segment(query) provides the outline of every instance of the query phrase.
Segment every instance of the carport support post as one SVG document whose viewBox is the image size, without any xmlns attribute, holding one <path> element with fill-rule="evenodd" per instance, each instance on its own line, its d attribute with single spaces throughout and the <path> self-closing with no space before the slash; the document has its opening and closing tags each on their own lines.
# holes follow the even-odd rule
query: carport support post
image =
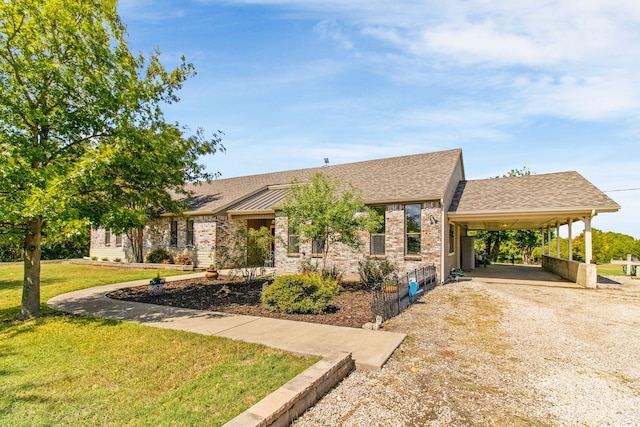
<svg viewBox="0 0 640 427">
<path fill-rule="evenodd" d="M 560 232 L 560 225 L 557 221 L 556 226 L 556 246 L 557 252 L 556 256 L 559 258 L 561 258 L 561 253 L 560 236 L 559 238 Z"/>
<path fill-rule="evenodd" d="M 568 219 L 568 245 L 569 243 L 568 252 L 568 258 L 571 262 L 573 260 L 572 247 L 572 225 L 573 219 L 569 218 L 571 219 Z"/>
<path fill-rule="evenodd" d="M 585 237 L 585 263 L 589 265 L 592 261 L 592 238 L 591 221 L 591 217 L 585 217 L 583 220 L 585 224 L 585 231 L 584 229 Z"/>
</svg>

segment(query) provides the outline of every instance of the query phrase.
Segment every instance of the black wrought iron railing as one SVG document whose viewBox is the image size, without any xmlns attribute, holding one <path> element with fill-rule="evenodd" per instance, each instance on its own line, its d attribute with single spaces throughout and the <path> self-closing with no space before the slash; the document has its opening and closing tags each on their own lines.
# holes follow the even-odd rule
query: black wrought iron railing
<svg viewBox="0 0 640 427">
<path fill-rule="evenodd" d="M 394 279 L 395 286 L 391 286 L 388 281 L 374 285 L 372 290 L 371 305 L 373 316 L 381 316 L 383 321 L 398 315 L 404 310 L 413 302 L 409 294 L 409 283 L 414 280 L 418 285 L 419 292 L 426 292 L 434 288 L 437 284 L 437 274 L 435 266 L 433 265 L 409 271 Z"/>
</svg>

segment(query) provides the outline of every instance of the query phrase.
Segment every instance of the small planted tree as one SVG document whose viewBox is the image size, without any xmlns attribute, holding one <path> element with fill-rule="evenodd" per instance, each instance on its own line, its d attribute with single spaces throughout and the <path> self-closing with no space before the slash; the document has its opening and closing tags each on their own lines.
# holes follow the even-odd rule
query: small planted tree
<svg viewBox="0 0 640 427">
<path fill-rule="evenodd" d="M 359 249 L 362 243 L 359 237 L 359 230 L 371 231 L 380 224 L 379 215 L 366 207 L 361 197 L 352 185 L 340 192 L 341 182 L 318 172 L 308 183 L 292 182 L 292 189 L 283 202 L 282 213 L 288 217 L 289 225 L 300 237 L 300 242 L 309 242 L 315 239 L 323 254 L 321 272 L 325 272 L 328 255 L 336 243 L 342 243 L 354 249 Z"/>
<path fill-rule="evenodd" d="M 219 265 L 231 268 L 239 272 L 245 281 L 256 280 L 259 274 L 264 271 L 264 264 L 271 250 L 272 243 L 274 239 L 270 231 L 266 226 L 259 229 L 255 229 L 239 228 L 230 238 L 228 245 L 219 247 L 217 261 Z"/>
</svg>

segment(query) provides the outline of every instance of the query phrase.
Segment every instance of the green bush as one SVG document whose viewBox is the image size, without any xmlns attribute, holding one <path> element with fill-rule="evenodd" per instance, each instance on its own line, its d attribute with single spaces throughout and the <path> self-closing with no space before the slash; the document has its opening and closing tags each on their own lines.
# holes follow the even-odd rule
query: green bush
<svg viewBox="0 0 640 427">
<path fill-rule="evenodd" d="M 360 279 L 363 284 L 371 285 L 372 286 L 376 284 L 381 283 L 385 280 L 391 278 L 398 266 L 394 263 L 385 259 L 364 259 L 359 262 L 359 271 Z"/>
<path fill-rule="evenodd" d="M 164 248 L 158 248 L 153 250 L 147 255 L 146 260 L 147 263 L 166 263 L 173 264 L 174 262 L 172 255 Z"/>
<path fill-rule="evenodd" d="M 262 303 L 271 311 L 307 314 L 305 313 L 319 314 L 326 310 L 334 296 L 338 294 L 339 290 L 339 286 L 335 280 L 323 279 L 318 274 L 295 274 L 297 275 L 283 276 L 279 277 L 263 291 L 261 299 Z"/>
</svg>

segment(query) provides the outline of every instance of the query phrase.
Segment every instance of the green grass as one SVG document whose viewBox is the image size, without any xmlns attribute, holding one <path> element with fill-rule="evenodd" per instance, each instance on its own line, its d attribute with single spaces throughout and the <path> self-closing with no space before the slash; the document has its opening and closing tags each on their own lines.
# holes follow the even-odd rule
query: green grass
<svg viewBox="0 0 640 427">
<path fill-rule="evenodd" d="M 43 308 L 43 318 L 26 322 L 14 320 L 20 302 L 22 267 L 2 266 L 0 270 L 0 401 L 0 426 L 99 425 L 164 426 L 221 425 L 261 399 L 317 360 L 290 354 L 263 346 L 184 332 L 147 327 L 135 324 L 87 317 L 67 315 Z M 57 264 L 47 264 L 42 268 L 42 301 L 61 293 L 97 285 L 154 277 L 157 271 Z M 163 270 L 161 275 L 180 274 Z"/>
<path fill-rule="evenodd" d="M 605 276 L 625 276 L 624 265 L 605 264 L 597 264 L 597 274 Z"/>
<path fill-rule="evenodd" d="M 49 299 L 54 296 L 81 289 L 107 284 L 137 280 L 155 277 L 159 272 L 163 277 L 184 274 L 185 272 L 173 270 L 154 270 L 134 269 L 119 267 L 108 267 L 85 265 L 59 264 L 43 264 L 41 272 L 41 297 L 43 313 L 48 313 L 48 308 L 43 304 Z M 0 320 L 11 319 L 15 318 L 19 312 L 21 300 L 23 279 L 23 266 L 8 266 L 0 266 Z"/>
</svg>

